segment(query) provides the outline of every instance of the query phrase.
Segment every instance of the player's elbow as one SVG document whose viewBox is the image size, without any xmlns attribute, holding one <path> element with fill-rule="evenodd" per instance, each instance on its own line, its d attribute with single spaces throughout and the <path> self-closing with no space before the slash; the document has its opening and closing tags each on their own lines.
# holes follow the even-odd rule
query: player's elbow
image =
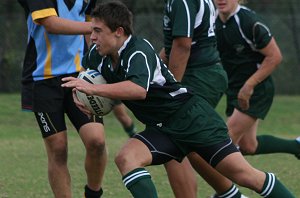
<svg viewBox="0 0 300 198">
<path fill-rule="evenodd" d="M 134 86 L 131 86 L 129 90 L 128 90 L 126 95 L 130 96 L 131 99 L 138 100 L 144 100 L 146 98 L 147 94 L 147 89 L 141 86 L 134 84 Z M 132 83 L 131 81 L 130 83 Z"/>
<path fill-rule="evenodd" d="M 282 62 L 283 58 L 283 57 L 280 51 L 279 51 L 277 56 L 277 60 L 278 64 L 276 65 L 278 65 Z"/>
<path fill-rule="evenodd" d="M 58 17 L 56 16 L 48 16 L 50 17 L 43 18 L 38 20 L 38 23 L 44 27 L 47 33 L 54 34 L 55 34 L 59 33 L 57 29 L 58 29 L 58 25 L 57 21 Z"/>
<path fill-rule="evenodd" d="M 52 34 L 58 34 L 57 30 L 54 24 L 49 23 L 49 24 L 44 25 L 44 27 L 47 33 Z"/>
<path fill-rule="evenodd" d="M 138 100 L 142 100 L 146 99 L 147 93 L 148 92 L 144 89 L 145 90 L 142 90 L 138 92 L 137 91 L 136 98 Z"/>
<path fill-rule="evenodd" d="M 276 66 L 274 67 L 278 67 L 278 66 L 282 61 L 283 58 L 281 53 L 278 49 L 278 51 L 274 53 L 272 57 L 270 57 L 270 61 L 274 63 L 272 65 Z"/>
<path fill-rule="evenodd" d="M 281 51 L 276 42 L 274 38 L 273 38 L 268 46 L 269 46 L 270 58 L 272 60 L 273 64 L 277 66 L 281 63 L 283 58 L 282 55 Z"/>
</svg>

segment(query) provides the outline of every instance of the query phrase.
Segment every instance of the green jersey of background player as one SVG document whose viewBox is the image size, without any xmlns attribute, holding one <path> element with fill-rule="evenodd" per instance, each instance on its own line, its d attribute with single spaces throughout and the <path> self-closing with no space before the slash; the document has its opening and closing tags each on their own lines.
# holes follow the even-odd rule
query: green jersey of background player
<svg viewBox="0 0 300 198">
<path fill-rule="evenodd" d="M 63 78 L 63 87 L 75 88 L 74 92 L 78 90 L 90 95 L 97 95 L 122 100 L 138 119 L 146 125 L 144 130 L 128 140 L 116 156 L 115 161 L 122 176 L 124 184 L 135 198 L 157 198 L 157 193 L 149 172 L 143 167 L 151 165 L 163 164 L 172 159 L 181 160 L 186 155 L 191 152 L 201 156 L 216 169 L 239 184 L 252 189 L 266 197 L 293 197 L 289 191 L 279 182 L 273 174 L 260 171 L 250 166 L 228 137 L 226 126 L 222 119 L 204 99 L 192 95 L 189 90 L 176 81 L 172 74 L 162 62 L 148 41 L 132 36 L 132 14 L 125 5 L 117 1 L 97 5 L 92 14 L 92 30 L 91 39 L 96 45 L 96 49 L 102 57 L 102 61 L 97 68 L 108 82 L 108 84 L 91 84 L 81 79 L 70 77 Z M 75 93 L 73 98 L 79 106 L 78 100 Z M 274 185 L 268 185 L 269 181 Z"/>
<path fill-rule="evenodd" d="M 226 73 L 220 63 L 220 58 L 216 46 L 216 41 L 214 29 L 214 23 L 216 15 L 214 6 L 211 0 L 206 1 L 192 0 L 188 1 L 174 0 L 166 0 L 163 21 L 164 47 L 160 54 L 161 57 L 175 76 L 177 80 L 182 82 L 184 85 L 192 87 L 197 95 L 204 97 L 214 108 L 217 105 L 222 95 L 225 91 L 227 87 L 227 78 Z"/>
</svg>

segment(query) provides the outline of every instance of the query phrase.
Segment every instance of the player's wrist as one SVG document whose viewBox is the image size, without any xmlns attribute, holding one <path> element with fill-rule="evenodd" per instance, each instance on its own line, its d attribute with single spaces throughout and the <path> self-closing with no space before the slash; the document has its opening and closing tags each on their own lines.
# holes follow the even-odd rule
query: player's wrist
<svg viewBox="0 0 300 198">
<path fill-rule="evenodd" d="M 261 82 L 261 81 L 254 77 L 252 77 L 248 79 L 245 84 L 249 86 L 254 88 L 255 86 Z"/>
</svg>

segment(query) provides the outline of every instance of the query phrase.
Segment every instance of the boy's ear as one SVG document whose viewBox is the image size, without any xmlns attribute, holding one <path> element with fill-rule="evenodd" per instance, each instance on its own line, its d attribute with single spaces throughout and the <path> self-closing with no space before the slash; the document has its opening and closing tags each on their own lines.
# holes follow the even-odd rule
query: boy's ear
<svg viewBox="0 0 300 198">
<path fill-rule="evenodd" d="M 120 36 L 124 35 L 124 31 L 123 27 L 119 27 L 116 29 L 116 33 L 117 37 L 121 37 Z"/>
</svg>

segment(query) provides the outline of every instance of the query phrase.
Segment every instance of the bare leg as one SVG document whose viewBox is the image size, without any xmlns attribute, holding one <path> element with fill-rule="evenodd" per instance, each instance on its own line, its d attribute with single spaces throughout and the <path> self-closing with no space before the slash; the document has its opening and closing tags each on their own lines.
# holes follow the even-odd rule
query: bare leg
<svg viewBox="0 0 300 198">
<path fill-rule="evenodd" d="M 197 196 L 197 181 L 195 173 L 189 162 L 187 158 L 183 158 L 185 159 L 180 163 L 176 162 L 178 161 L 173 160 L 165 164 L 164 165 L 168 175 L 168 178 L 174 194 L 176 198 L 196 198 Z"/>
<path fill-rule="evenodd" d="M 257 192 L 261 192 L 266 177 L 264 172 L 258 170 L 252 167 L 243 157 L 240 152 L 236 152 L 229 155 L 222 160 L 215 168 L 224 175 L 229 178 L 236 183 L 240 185 L 251 189 Z"/>
<path fill-rule="evenodd" d="M 243 154 L 247 154 L 254 155 L 259 154 L 282 153 L 294 154 L 300 160 L 300 142 L 296 141 L 296 139 L 286 139 L 269 135 L 257 135 L 257 131 L 259 120 L 255 118 L 241 112 L 235 109 L 231 117 L 229 117 L 227 124 L 228 124 L 229 132 L 232 138 L 234 143 L 238 145 L 240 149 Z"/>
<path fill-rule="evenodd" d="M 225 177 L 217 171 L 210 165 L 201 157 L 198 154 L 194 153 L 190 153 L 188 156 L 190 161 L 192 165 L 201 177 L 214 189 L 217 194 L 222 194 L 232 187 L 233 184 L 232 181 Z"/>
<path fill-rule="evenodd" d="M 240 141 L 243 137 L 246 133 L 247 134 L 251 133 L 252 139 L 255 139 L 252 141 L 256 141 L 256 133 L 258 122 L 258 120 L 257 119 L 239 111 L 236 108 L 233 113 L 230 117 L 228 117 L 227 123 L 229 134 L 234 144 L 238 145 Z"/>
<path fill-rule="evenodd" d="M 95 191 L 99 191 L 101 187 L 102 181 L 107 160 L 107 155 L 105 145 L 105 141 L 104 128 L 102 124 L 96 123 L 90 123 L 83 125 L 80 130 L 80 135 L 84 144 L 86 148 L 85 171 L 86 169 L 87 179 L 87 184 L 90 189 Z"/>
<path fill-rule="evenodd" d="M 243 157 L 240 152 L 236 152 L 231 154 L 226 157 L 220 162 L 219 162 L 215 168 L 222 174 L 241 186 L 246 187 L 255 191 L 264 197 L 275 198 L 294 198 L 290 191 L 276 178 L 274 174 L 270 173 L 266 173 L 256 169 L 251 166 Z"/>
<path fill-rule="evenodd" d="M 122 175 L 122 177 L 124 184 L 131 193 L 135 198 L 158 198 L 157 194 L 156 189 L 152 181 L 150 174 L 144 167 L 150 164 L 152 160 L 152 155 L 148 148 L 145 144 L 138 140 L 134 138 L 130 138 L 127 143 L 123 146 L 121 150 L 115 158 L 115 162 L 119 170 Z"/>
<path fill-rule="evenodd" d="M 44 139 L 44 141 L 47 153 L 48 159 L 48 177 L 50 185 L 55 197 L 58 198 L 70 198 L 72 197 L 71 188 L 71 180 L 69 172 L 67 165 L 67 136 L 65 132 L 60 132 L 58 133 L 50 136 Z"/>
</svg>

